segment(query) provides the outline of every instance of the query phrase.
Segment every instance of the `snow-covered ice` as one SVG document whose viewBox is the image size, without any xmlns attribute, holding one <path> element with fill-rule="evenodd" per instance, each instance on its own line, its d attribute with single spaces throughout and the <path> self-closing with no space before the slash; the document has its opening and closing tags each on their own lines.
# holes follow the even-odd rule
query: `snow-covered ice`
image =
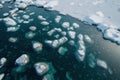
<svg viewBox="0 0 120 80">
<path fill-rule="evenodd" d="M 108 69 L 108 66 L 106 62 L 102 60 L 98 59 L 97 60 L 97 65 L 105 69 Z"/>
<path fill-rule="evenodd" d="M 46 73 L 47 73 L 47 72 L 49 69 L 49 65 L 43 62 L 37 62 L 39 63 L 35 63 L 34 66 L 35 69 L 38 75 L 40 75 L 40 76 Z"/>
<path fill-rule="evenodd" d="M 36 51 L 42 51 L 43 47 L 42 43 L 35 41 L 33 43 L 33 49 Z"/>
<path fill-rule="evenodd" d="M 14 26 L 18 23 L 14 22 L 16 21 L 9 17 L 6 18 L 3 19 L 3 20 L 7 26 Z"/>
<path fill-rule="evenodd" d="M 0 68 L 2 68 L 7 61 L 8 60 L 4 57 L 0 59 Z"/>
<path fill-rule="evenodd" d="M 22 66 L 26 65 L 29 61 L 29 56 L 26 54 L 22 54 L 21 56 L 16 59 L 15 64 L 17 64 L 21 66 Z"/>
</svg>

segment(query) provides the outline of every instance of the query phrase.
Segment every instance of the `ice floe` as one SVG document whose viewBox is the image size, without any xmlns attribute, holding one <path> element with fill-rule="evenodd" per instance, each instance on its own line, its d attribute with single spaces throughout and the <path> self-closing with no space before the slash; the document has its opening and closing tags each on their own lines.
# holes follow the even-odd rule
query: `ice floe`
<svg viewBox="0 0 120 80">
<path fill-rule="evenodd" d="M 69 40 L 68 39 L 67 37 L 61 37 L 60 39 L 52 40 L 45 40 L 45 43 L 49 45 L 54 48 L 56 48 L 65 43 Z"/>
<path fill-rule="evenodd" d="M 21 66 L 22 66 L 26 65 L 29 61 L 29 56 L 26 54 L 22 54 L 21 56 L 16 59 L 15 64 L 17 64 Z"/>
<path fill-rule="evenodd" d="M 0 73 L 0 80 L 4 80 L 3 79 L 5 75 L 3 72 L 1 75 Z"/>
<path fill-rule="evenodd" d="M 40 75 L 40 76 L 48 72 L 49 69 L 49 65 L 43 62 L 37 62 L 39 63 L 35 63 L 34 66 L 35 69 L 38 75 Z"/>
<path fill-rule="evenodd" d="M 77 49 L 75 53 L 75 54 L 79 61 L 84 61 L 85 56 L 86 54 L 85 55 L 86 50 L 83 39 L 83 35 L 81 34 L 79 34 L 78 37 L 79 40 L 78 41 Z"/>
<path fill-rule="evenodd" d="M 36 31 L 37 27 L 35 26 L 31 26 L 28 28 L 32 31 Z"/>
<path fill-rule="evenodd" d="M 97 60 L 97 65 L 105 69 L 108 69 L 108 66 L 106 62 L 102 60 L 98 59 Z"/>
<path fill-rule="evenodd" d="M 16 37 L 11 37 L 7 40 L 12 43 L 16 43 L 18 40 L 18 38 Z"/>
<path fill-rule="evenodd" d="M 45 26 L 50 24 L 49 23 L 49 22 L 46 21 L 42 21 L 41 24 Z"/>
<path fill-rule="evenodd" d="M 62 17 L 58 15 L 57 17 L 56 15 L 55 22 L 58 23 L 59 23 Z"/>
<path fill-rule="evenodd" d="M 68 22 L 63 22 L 62 26 L 65 28 L 69 28 L 70 27 L 70 23 Z"/>
<path fill-rule="evenodd" d="M 88 43 L 92 43 L 93 42 L 91 38 L 87 35 L 84 35 L 85 39 Z"/>
<path fill-rule="evenodd" d="M 7 61 L 8 60 L 4 57 L 0 59 L 0 68 L 2 68 Z"/>
<path fill-rule="evenodd" d="M 35 35 L 35 33 L 30 31 L 31 32 L 27 32 L 25 35 L 26 38 L 28 39 L 32 39 Z"/>
<path fill-rule="evenodd" d="M 112 28 L 105 30 L 104 34 L 103 34 L 105 39 L 108 39 L 114 42 L 115 42 L 120 45 L 120 31 L 116 29 L 110 29 Z"/>
<path fill-rule="evenodd" d="M 74 39 L 76 35 L 76 32 L 74 31 L 68 31 L 68 34 L 70 38 Z"/>
<path fill-rule="evenodd" d="M 43 47 L 42 43 L 35 41 L 33 43 L 32 41 L 33 47 L 33 49 L 38 52 L 41 51 L 42 51 Z"/>
<path fill-rule="evenodd" d="M 46 18 L 45 18 L 41 15 L 39 15 L 38 18 L 40 20 L 46 20 Z"/>
<path fill-rule="evenodd" d="M 15 32 L 20 28 L 18 27 L 8 27 L 7 30 L 7 32 Z"/>
<path fill-rule="evenodd" d="M 6 18 L 3 19 L 3 20 L 7 26 L 14 26 L 18 23 L 14 22 L 16 21 L 9 17 Z"/>
<path fill-rule="evenodd" d="M 0 4 L 0 9 L 4 7 L 2 6 L 4 5 Z"/>
</svg>

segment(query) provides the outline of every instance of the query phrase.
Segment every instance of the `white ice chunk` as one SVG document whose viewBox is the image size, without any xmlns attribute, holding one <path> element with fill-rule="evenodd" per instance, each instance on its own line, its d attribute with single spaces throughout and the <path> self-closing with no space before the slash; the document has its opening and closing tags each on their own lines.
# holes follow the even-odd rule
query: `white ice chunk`
<svg viewBox="0 0 120 80">
<path fill-rule="evenodd" d="M 39 63 L 35 63 L 34 66 L 35 69 L 38 75 L 41 75 L 39 76 L 43 75 L 48 72 L 49 68 L 49 67 L 46 63 L 42 62 L 37 62 Z"/>
<path fill-rule="evenodd" d="M 97 60 L 97 65 L 105 69 L 108 69 L 108 67 L 105 61 L 98 59 Z"/>
<path fill-rule="evenodd" d="M 115 29 L 109 28 L 111 29 L 107 29 L 104 33 L 104 38 L 107 39 L 111 40 L 111 41 L 115 42 L 120 45 L 120 31 L 119 31 Z"/>
<path fill-rule="evenodd" d="M 35 31 L 37 29 L 36 26 L 30 26 L 29 28 L 31 31 Z"/>
<path fill-rule="evenodd" d="M 92 43 L 92 39 L 87 35 L 84 35 L 85 39 L 88 43 Z"/>
<path fill-rule="evenodd" d="M 9 15 L 9 13 L 4 13 L 3 16 L 5 16 L 5 17 Z"/>
<path fill-rule="evenodd" d="M 68 31 L 68 34 L 70 38 L 74 39 L 76 35 L 76 32 L 72 31 Z"/>
<path fill-rule="evenodd" d="M 3 72 L 1 75 L 0 73 L 0 80 L 4 80 L 3 79 L 5 75 Z"/>
<path fill-rule="evenodd" d="M 42 21 L 41 24 L 46 26 L 49 25 L 49 22 L 45 21 Z"/>
<path fill-rule="evenodd" d="M 75 28 L 79 28 L 81 26 L 77 23 L 73 23 L 73 27 Z"/>
<path fill-rule="evenodd" d="M 39 20 L 45 20 L 47 19 L 42 16 L 40 14 L 38 17 Z"/>
<path fill-rule="evenodd" d="M 21 66 L 22 66 L 26 65 L 29 61 L 29 58 L 27 54 L 22 54 L 21 56 L 16 59 L 15 64 L 17 64 Z"/>
<path fill-rule="evenodd" d="M 2 6 L 4 5 L 0 4 L 0 9 L 4 7 Z"/>
<path fill-rule="evenodd" d="M 8 27 L 7 30 L 7 32 L 15 32 L 20 28 L 18 27 Z"/>
<path fill-rule="evenodd" d="M 13 43 L 17 42 L 18 38 L 14 37 L 11 37 L 7 40 L 12 43 Z"/>
<path fill-rule="evenodd" d="M 42 43 L 38 42 L 33 42 L 33 49 L 36 51 L 42 51 L 43 47 Z"/>
<path fill-rule="evenodd" d="M 55 21 L 57 23 L 59 23 L 62 17 L 60 16 L 56 16 Z"/>
<path fill-rule="evenodd" d="M 35 33 L 34 33 L 30 31 L 31 32 L 27 32 L 25 35 L 26 38 L 28 39 L 32 39 L 35 35 Z"/>
<path fill-rule="evenodd" d="M 78 60 L 83 61 L 85 57 L 86 48 L 85 47 L 83 39 L 83 35 L 81 34 L 79 34 L 78 37 L 79 41 L 78 39 L 78 45 L 76 53 L 76 55 L 78 59 Z"/>
<path fill-rule="evenodd" d="M 62 26 L 65 28 L 69 28 L 70 27 L 70 23 L 68 22 L 63 22 Z"/>
<path fill-rule="evenodd" d="M 29 19 L 31 17 L 28 15 L 23 15 L 24 20 L 25 19 Z"/>
<path fill-rule="evenodd" d="M 2 68 L 7 61 L 8 60 L 4 57 L 0 59 L 0 68 Z"/>
<path fill-rule="evenodd" d="M 7 26 L 15 26 L 17 24 L 12 18 L 8 17 L 6 18 L 3 19 L 3 20 Z"/>
</svg>

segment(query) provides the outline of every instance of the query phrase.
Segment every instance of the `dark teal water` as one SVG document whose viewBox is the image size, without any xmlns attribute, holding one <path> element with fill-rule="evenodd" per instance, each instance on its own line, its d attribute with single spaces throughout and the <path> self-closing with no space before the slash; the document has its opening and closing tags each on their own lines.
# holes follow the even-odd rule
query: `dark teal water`
<svg viewBox="0 0 120 80">
<path fill-rule="evenodd" d="M 27 24 L 19 24 L 21 25 L 20 30 L 19 30 L 16 32 L 6 32 L 7 27 L 5 25 L 1 20 L 0 25 L 0 59 L 1 57 L 5 57 L 7 58 L 7 62 L 5 66 L 4 67 L 0 69 L 0 73 L 5 73 L 5 76 L 3 80 L 41 80 L 43 76 L 39 76 L 37 75 L 33 66 L 36 62 L 46 62 L 51 63 L 56 72 L 53 74 L 55 80 L 71 80 L 66 78 L 66 73 L 68 73 L 72 80 L 120 80 L 119 73 L 120 75 L 120 69 L 119 71 L 120 65 L 120 47 L 117 45 L 107 40 L 105 40 L 102 38 L 102 34 L 93 26 L 87 25 L 82 22 L 79 20 L 68 15 L 61 15 L 59 12 L 55 11 L 50 11 L 46 9 L 42 8 L 38 8 L 33 6 L 31 6 L 27 9 L 23 11 L 27 13 L 25 14 L 29 14 L 31 12 L 36 12 L 34 13 L 36 14 L 31 17 L 35 20 Z M 56 28 L 61 28 L 64 30 L 61 25 L 61 24 L 66 21 L 67 21 L 71 23 L 76 22 L 81 26 L 80 28 L 75 30 L 77 34 L 81 33 L 82 35 L 86 34 L 90 36 L 94 42 L 94 44 L 90 44 L 86 42 L 85 41 L 86 51 L 86 55 L 90 54 L 91 53 L 95 55 L 96 57 L 101 59 L 107 62 L 108 65 L 111 69 L 113 73 L 111 74 L 106 70 L 102 68 L 97 66 L 94 68 L 89 67 L 88 63 L 87 62 L 87 56 L 86 57 L 84 61 L 85 62 L 79 62 L 76 58 L 74 53 L 75 53 L 76 48 L 73 46 L 71 46 L 67 43 L 61 45 L 67 47 L 69 51 L 63 56 L 59 55 L 58 51 L 58 47 L 57 49 L 54 49 L 44 43 L 45 40 L 48 39 L 54 39 L 54 37 L 49 37 L 47 34 L 47 28 L 48 30 L 58 27 Z M 15 61 L 18 57 L 22 55 L 23 54 L 28 54 L 30 58 L 30 63 L 25 66 L 25 70 L 22 72 L 21 73 L 15 72 L 15 70 L 17 66 L 15 65 Z M 29 32 L 29 26 L 33 26 L 33 25 L 37 27 L 36 34 L 36 36 L 32 39 L 26 39 L 25 36 L 26 33 Z M 43 45 L 43 51 L 39 54 L 33 50 L 32 45 L 32 41 L 38 41 L 42 43 Z M 40 23 L 41 21 L 37 19 L 38 14 L 43 16 L 49 21 L 51 21 L 51 23 L 49 26 L 49 27 L 41 25 Z M 4 17 L 1 15 L 5 12 L 9 11 L 8 6 L 13 4 L 6 4 L 4 8 L 0 10 L 0 17 Z M 18 37 L 18 42 L 14 43 L 12 43 L 8 42 L 8 38 L 12 36 L 13 37 Z M 54 19 L 58 14 L 62 16 L 61 22 L 59 23 L 55 23 Z M 41 30 L 43 29 L 46 29 L 46 31 Z M 22 16 L 22 14 L 17 15 L 20 16 Z M 75 39 L 75 43 L 77 40 L 78 39 Z"/>
</svg>

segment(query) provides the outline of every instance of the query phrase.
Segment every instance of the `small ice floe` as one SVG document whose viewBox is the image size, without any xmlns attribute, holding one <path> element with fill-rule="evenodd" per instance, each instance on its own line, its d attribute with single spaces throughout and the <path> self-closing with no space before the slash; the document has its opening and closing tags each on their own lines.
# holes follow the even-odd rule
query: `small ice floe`
<svg viewBox="0 0 120 80">
<path fill-rule="evenodd" d="M 46 26 L 49 25 L 49 22 L 45 21 L 42 21 L 41 24 Z"/>
<path fill-rule="evenodd" d="M 7 32 L 15 32 L 20 28 L 18 27 L 8 27 L 7 30 Z"/>
<path fill-rule="evenodd" d="M 98 59 L 97 60 L 97 65 L 105 69 L 108 69 L 108 66 L 106 62 L 102 60 Z"/>
<path fill-rule="evenodd" d="M 96 65 L 96 60 L 95 56 L 91 53 L 89 54 L 87 59 L 89 60 L 87 61 L 89 66 L 92 68 L 94 68 Z"/>
<path fill-rule="evenodd" d="M 103 33 L 104 37 L 103 35 L 104 38 L 112 41 L 115 42 L 120 45 L 120 31 L 116 30 L 118 29 L 113 29 L 112 28 L 105 30 L 105 32 Z"/>
<path fill-rule="evenodd" d="M 0 4 L 0 9 L 4 7 L 2 6 L 4 5 Z"/>
<path fill-rule="evenodd" d="M 85 41 L 89 42 L 87 43 L 92 43 L 92 40 L 88 35 L 84 35 Z"/>
<path fill-rule="evenodd" d="M 46 18 L 45 18 L 41 15 L 39 15 L 38 18 L 40 20 L 46 20 Z"/>
<path fill-rule="evenodd" d="M 75 39 L 76 33 L 75 31 L 68 31 L 68 34 L 71 39 Z"/>
<path fill-rule="evenodd" d="M 3 19 L 3 20 L 7 26 L 15 26 L 17 24 L 12 18 L 8 17 L 6 18 Z"/>
<path fill-rule="evenodd" d="M 31 31 L 29 33 L 28 31 L 25 35 L 26 38 L 28 39 L 32 39 L 35 35 L 35 33 Z"/>
<path fill-rule="evenodd" d="M 74 28 L 79 28 L 81 26 L 77 23 L 74 23 L 72 24 Z"/>
<path fill-rule="evenodd" d="M 2 68 L 7 61 L 8 60 L 4 57 L 0 59 L 0 68 Z"/>
<path fill-rule="evenodd" d="M 62 32 L 61 28 L 55 28 L 47 32 L 48 35 L 51 36 L 56 32 Z"/>
<path fill-rule="evenodd" d="M 26 54 L 22 54 L 21 56 L 16 59 L 15 64 L 20 65 L 18 66 L 23 66 L 27 64 L 29 61 L 29 56 Z"/>
<path fill-rule="evenodd" d="M 55 22 L 58 23 L 59 23 L 62 17 L 58 15 L 57 17 L 56 15 Z"/>
<path fill-rule="evenodd" d="M 1 75 L 0 73 L 0 80 L 4 80 L 3 79 L 5 75 L 3 72 Z"/>
<path fill-rule="evenodd" d="M 61 47 L 58 49 L 58 53 L 61 55 L 65 55 L 65 53 L 69 50 L 65 47 Z"/>
<path fill-rule="evenodd" d="M 71 27 L 70 26 L 70 23 L 68 22 L 63 22 L 62 27 L 67 28 Z"/>
<path fill-rule="evenodd" d="M 25 19 L 29 19 L 31 17 L 28 15 L 23 15 L 24 20 Z"/>
<path fill-rule="evenodd" d="M 9 15 L 9 13 L 4 13 L 3 16 L 5 17 Z"/>
<path fill-rule="evenodd" d="M 14 43 L 18 41 L 18 38 L 14 37 L 10 37 L 8 40 L 9 42 Z"/>
<path fill-rule="evenodd" d="M 31 26 L 28 28 L 32 31 L 36 31 L 37 27 L 35 26 Z"/>
<path fill-rule="evenodd" d="M 45 43 L 49 45 L 54 48 L 56 48 L 65 43 L 69 40 L 68 39 L 67 37 L 61 37 L 61 38 L 57 40 L 58 39 L 51 41 L 53 40 L 45 40 Z"/>
<path fill-rule="evenodd" d="M 9 11 L 9 12 L 13 17 L 13 13 L 14 14 L 20 9 L 17 8 L 15 8 Z"/>
<path fill-rule="evenodd" d="M 38 52 L 41 51 L 42 51 L 43 47 L 42 43 L 36 41 L 32 42 L 33 44 L 33 49 Z"/>
<path fill-rule="evenodd" d="M 39 63 L 35 63 L 34 66 L 34 67 L 38 75 L 42 76 L 43 75 L 49 71 L 49 65 L 43 62 L 37 62 Z"/>
<path fill-rule="evenodd" d="M 81 34 L 79 34 L 78 37 L 79 41 L 78 39 L 78 44 L 76 53 L 75 53 L 78 59 L 78 60 L 83 61 L 85 57 L 86 48 L 85 47 L 83 39 L 83 35 Z"/>
<path fill-rule="evenodd" d="M 58 0 L 52 0 L 54 1 L 49 1 L 48 3 L 43 6 L 46 8 L 51 9 L 58 5 Z"/>
</svg>

